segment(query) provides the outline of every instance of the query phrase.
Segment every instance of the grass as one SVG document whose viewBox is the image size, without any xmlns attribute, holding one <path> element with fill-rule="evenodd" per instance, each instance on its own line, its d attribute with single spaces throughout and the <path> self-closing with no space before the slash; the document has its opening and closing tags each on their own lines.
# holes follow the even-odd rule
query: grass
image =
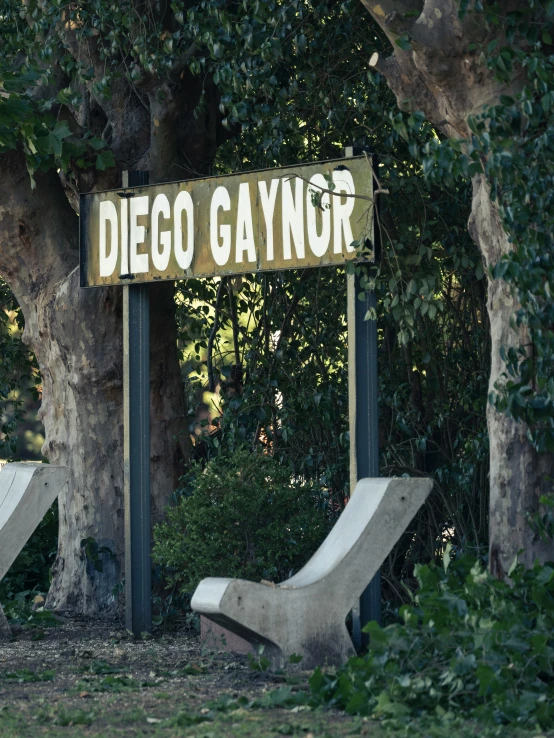
<svg viewBox="0 0 554 738">
<path fill-rule="evenodd" d="M 507 729 L 502 726 L 485 728 L 473 721 L 429 719 L 412 720 L 404 723 L 379 723 L 360 718 L 349 717 L 330 711 L 295 708 L 291 710 L 281 709 L 237 709 L 221 712 L 208 707 L 188 709 L 186 704 L 180 705 L 163 693 L 148 700 L 144 694 L 134 694 L 136 705 L 127 701 L 123 707 L 116 694 L 104 700 L 88 701 L 85 707 L 77 707 L 74 699 L 52 705 L 38 698 L 24 705 L 5 705 L 0 708 L 0 735 L 5 738 L 128 738 L 141 735 L 151 738 L 279 738 L 283 736 L 296 736 L 306 738 L 345 738 L 349 736 L 367 736 L 373 738 L 516 738 L 550 738 L 542 731 Z"/>
<path fill-rule="evenodd" d="M 185 633 L 163 636 L 150 642 L 134 641 L 123 632 L 107 633 L 105 624 L 70 623 L 48 633 L 46 638 L 35 644 L 24 633 L 18 641 L 3 644 L 0 654 L 0 738 L 192 738 L 279 738 L 284 735 L 302 738 L 344 738 L 351 736 L 376 738 L 550 738 L 554 735 L 535 730 L 520 731 L 503 727 L 485 728 L 475 721 L 428 719 L 384 723 L 350 716 L 331 710 L 311 710 L 297 698 L 307 690 L 306 673 L 288 677 L 253 671 L 244 657 L 205 654 L 196 638 Z"/>
</svg>

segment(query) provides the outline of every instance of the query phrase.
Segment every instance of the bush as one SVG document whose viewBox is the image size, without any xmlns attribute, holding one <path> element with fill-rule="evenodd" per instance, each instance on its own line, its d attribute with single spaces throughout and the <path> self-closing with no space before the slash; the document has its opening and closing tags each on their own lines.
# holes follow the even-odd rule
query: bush
<svg viewBox="0 0 554 738">
<path fill-rule="evenodd" d="M 8 603 L 23 602 L 26 596 L 47 593 L 50 586 L 51 569 L 57 553 L 58 521 L 58 505 L 56 500 L 47 512 L 26 544 L 21 551 L 0 583 L 0 603 L 7 607 Z"/>
<path fill-rule="evenodd" d="M 310 681 L 313 696 L 317 702 L 337 706 L 351 713 L 401 719 L 428 714 L 447 717 L 451 714 L 500 723 L 540 724 L 544 728 L 554 725 L 554 565 L 536 566 L 529 571 L 517 565 L 511 573 L 512 586 L 492 578 L 479 562 L 468 557 L 450 563 L 447 550 L 443 570 L 434 565 L 416 567 L 419 589 L 412 604 L 401 608 L 403 623 L 381 628 L 374 622 L 365 627 L 370 636 L 370 649 L 367 655 L 350 659 L 344 667 L 328 674 L 317 669 Z"/>
<path fill-rule="evenodd" d="M 325 537 L 331 525 L 327 515 L 325 502 L 313 486 L 295 482 L 290 468 L 267 455 L 246 450 L 241 450 L 231 454 L 222 454 L 208 463 L 204 470 L 198 463 L 186 476 L 176 504 L 167 508 L 167 520 L 155 528 L 154 560 L 165 568 L 166 578 L 184 594 L 192 594 L 200 580 L 207 576 L 237 577 L 252 580 L 281 581 L 303 566 Z"/>
</svg>

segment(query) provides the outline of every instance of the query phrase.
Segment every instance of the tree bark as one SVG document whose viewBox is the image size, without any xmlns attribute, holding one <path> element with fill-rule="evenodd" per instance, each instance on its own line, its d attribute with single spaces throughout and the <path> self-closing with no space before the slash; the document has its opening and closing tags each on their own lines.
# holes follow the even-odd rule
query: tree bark
<svg viewBox="0 0 554 738">
<path fill-rule="evenodd" d="M 528 523 L 527 516 L 538 511 L 540 496 L 551 490 L 554 467 L 552 454 L 538 454 L 526 438 L 527 425 L 496 411 L 492 404 L 487 404 L 487 416 L 490 450 L 490 469 L 491 489 L 489 515 L 489 563 L 491 572 L 499 578 L 504 578 L 516 556 L 527 567 L 531 567 L 535 559 L 544 562 L 552 559 L 553 545 L 535 536 Z M 491 331 L 491 373 L 489 383 L 489 393 L 495 392 L 495 384 L 506 370 L 499 350 L 530 345 L 525 325 L 516 331 L 511 324 L 511 318 L 518 309 L 519 304 L 510 287 L 503 279 L 488 279 L 487 305 Z M 473 197 L 469 228 L 471 236 L 479 245 L 487 267 L 495 264 L 513 248 L 506 235 L 496 205 L 491 201 L 488 185 L 483 175 L 476 175 L 473 181 Z"/>
<path fill-rule="evenodd" d="M 117 288 L 82 290 L 79 285 L 78 258 L 78 219 L 70 206 L 56 171 L 37 176 L 37 189 L 32 191 L 23 155 L 16 151 L 0 159 L 3 186 L 0 198 L 0 270 L 20 303 L 25 319 L 24 341 L 37 356 L 43 379 L 43 397 L 41 415 L 47 437 L 42 451 L 51 463 L 68 465 L 72 471 L 68 490 L 59 497 L 59 545 L 47 607 L 89 615 L 112 614 L 117 606 L 113 590 L 123 576 L 123 511 L 122 362 L 122 294 Z M 176 348 L 176 326 L 173 314 L 173 283 L 156 285 L 152 298 L 151 405 L 152 438 L 151 443 L 153 521 L 159 520 L 164 506 L 176 486 L 189 452 L 184 395 Z M 107 546 L 114 555 L 102 554 L 103 572 L 97 571 L 80 546 L 82 538 L 93 537 L 100 546 Z"/>
<path fill-rule="evenodd" d="M 509 95 L 521 88 L 523 81 L 519 73 L 508 83 L 500 83 L 479 59 L 480 46 L 498 37 L 500 48 L 504 41 L 502 28 L 487 29 L 478 15 L 470 13 L 462 21 L 458 15 L 460 4 L 454 0 L 361 0 L 391 43 L 394 53 L 386 59 L 376 51 L 368 63 L 384 76 L 403 110 L 421 110 L 444 135 L 457 140 L 469 137 L 468 118 L 499 101 L 500 95 Z M 554 471 L 554 455 L 537 455 L 526 437 L 526 425 L 498 412 L 489 404 L 486 410 L 490 442 L 490 568 L 497 577 L 504 578 L 518 552 L 523 550 L 520 560 L 529 567 L 535 559 L 543 561 L 553 558 L 554 545 L 537 540 L 528 524 L 527 516 L 539 510 L 539 496 L 551 488 Z M 489 387 L 492 392 L 506 369 L 499 349 L 529 345 L 525 328 L 513 329 L 510 320 L 520 305 L 506 281 L 488 278 L 488 312 L 491 326 L 492 362 Z M 478 174 L 473 180 L 473 198 L 469 229 L 480 249 L 486 266 L 493 265 L 514 247 L 509 242 L 483 176 Z M 506 0 L 502 7 L 505 13 L 520 6 L 519 0 Z M 409 40 L 411 48 L 407 51 L 394 43 L 401 37 Z"/>
</svg>

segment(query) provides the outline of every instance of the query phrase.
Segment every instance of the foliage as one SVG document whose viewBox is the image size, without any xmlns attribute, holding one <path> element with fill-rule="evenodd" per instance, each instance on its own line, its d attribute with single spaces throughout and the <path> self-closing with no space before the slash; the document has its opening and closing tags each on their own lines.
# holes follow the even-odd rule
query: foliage
<svg viewBox="0 0 554 738">
<path fill-rule="evenodd" d="M 6 671 L 0 674 L 0 679 L 7 682 L 22 683 L 32 682 L 51 681 L 55 675 L 55 671 L 51 670 L 46 670 L 40 673 L 37 673 L 27 668 L 23 668 L 12 672 Z"/>
<path fill-rule="evenodd" d="M 433 565 L 416 566 L 419 588 L 411 604 L 400 609 L 403 622 L 383 628 L 372 622 L 365 629 L 370 635 L 370 650 L 366 656 L 352 658 L 344 667 L 332 672 L 316 671 L 310 681 L 312 693 L 317 700 L 353 713 L 402 719 L 427 714 L 439 717 L 451 714 L 477 718 L 480 722 L 534 724 L 549 727 L 554 723 L 554 567 L 548 564 L 525 571 L 516 561 L 510 573 L 511 585 L 496 580 L 487 573 L 480 561 L 467 556 L 451 561 L 448 550 L 443 568 Z"/>
<path fill-rule="evenodd" d="M 36 92 L 42 87 L 43 93 L 51 89 L 50 70 L 44 70 L 44 59 L 52 56 L 51 50 L 37 48 L 38 38 L 30 46 L 29 28 L 22 33 L 21 25 L 15 20 L 15 8 L 9 3 L 3 3 L 1 20 L 3 36 L 3 50 L 7 55 L 0 66 L 0 155 L 23 144 L 27 159 L 27 167 L 33 187 L 35 183 L 33 175 L 36 171 L 45 170 L 54 165 L 68 172 L 72 166 L 84 170 L 93 167 L 101 171 L 114 165 L 115 161 L 104 140 L 88 131 L 80 132 L 76 127 L 70 128 L 67 120 L 59 120 L 59 106 L 62 102 L 69 106 L 76 101 L 66 88 L 50 99 L 45 95 Z M 17 54 L 26 46 L 33 55 L 22 64 Z M 40 37 L 38 25 L 33 24 L 35 33 Z"/>
<path fill-rule="evenodd" d="M 226 576 L 257 580 L 280 581 L 304 565 L 328 532 L 329 526 L 324 504 L 313 485 L 299 484 L 294 480 L 289 466 L 278 462 L 270 456 L 244 449 L 231 454 L 222 454 L 207 464 L 204 470 L 198 463 L 185 478 L 176 505 L 167 509 L 167 521 L 157 526 L 155 532 L 154 560 L 170 569 L 169 580 L 178 584 L 183 593 L 192 593 L 201 579 L 207 576 Z"/>
<path fill-rule="evenodd" d="M 209 373 L 212 366 L 214 390 L 219 385 L 211 415 L 211 428 L 196 437 L 196 454 L 210 457 L 220 450 L 231 451 L 242 443 L 263 447 L 293 466 L 295 475 L 314 481 L 327 492 L 335 507 L 342 508 L 347 488 L 348 442 L 348 419 L 345 306 L 345 280 L 343 271 L 325 270 L 281 273 L 277 275 L 249 276 L 222 285 L 225 297 L 216 312 L 212 308 L 221 285 L 208 281 L 182 284 L 178 318 L 182 327 L 181 338 L 191 353 L 186 357 L 190 390 L 197 392 L 210 382 Z M 191 310 L 192 303 L 202 300 L 201 309 Z M 193 425 L 192 430 L 201 431 L 203 427 Z"/>
<path fill-rule="evenodd" d="M 36 360 L 29 353 L 19 337 L 23 329 L 23 316 L 15 298 L 6 283 L 0 278 L 0 441 L 0 458 L 9 458 L 15 456 L 17 449 L 17 439 L 16 430 L 24 412 L 24 397 L 26 392 L 30 392 L 32 398 L 37 400 L 41 381 Z"/>
<path fill-rule="evenodd" d="M 100 546 L 94 537 L 90 536 L 81 540 L 80 547 L 84 554 L 88 564 L 90 564 L 95 571 L 102 573 L 104 570 L 104 562 L 101 556 L 107 554 L 109 558 L 113 559 L 115 555 L 110 547 L 106 546 Z"/>
<path fill-rule="evenodd" d="M 0 600 L 9 615 L 11 608 L 18 612 L 27 612 L 30 606 L 30 600 L 36 595 L 47 592 L 50 585 L 50 571 L 56 555 L 57 547 L 58 523 L 58 503 L 54 503 L 36 529 L 0 583 Z"/>
<path fill-rule="evenodd" d="M 139 689 L 143 687 L 153 686 L 153 683 L 145 682 L 141 682 L 129 676 L 123 674 L 115 675 L 109 674 L 101 679 L 94 679 L 94 677 L 84 677 L 82 682 L 79 682 L 76 686 L 76 690 L 86 690 L 90 692 L 116 692 L 114 693 L 126 692 Z"/>
<path fill-rule="evenodd" d="M 101 675 L 118 674 L 120 675 L 129 670 L 128 667 L 120 665 L 113 665 L 107 662 L 100 660 L 92 660 L 91 662 L 79 667 L 78 672 L 86 674 Z"/>
<path fill-rule="evenodd" d="M 527 520 L 529 525 L 535 536 L 545 542 L 549 540 L 554 540 L 554 496 L 550 495 L 541 495 L 539 498 L 539 505 L 543 508 L 531 513 L 527 512 Z"/>
<path fill-rule="evenodd" d="M 53 628 L 59 626 L 61 621 L 58 618 L 52 611 L 44 610 L 43 606 L 38 607 L 29 596 L 30 593 L 24 591 L 17 594 L 15 598 L 6 602 L 3 606 L 6 616 L 11 626 L 20 626 L 22 630 L 31 631 L 31 640 L 42 640 L 45 636 L 44 628 Z"/>
<path fill-rule="evenodd" d="M 466 229 L 471 197 L 469 181 L 458 179 L 448 187 L 426 181 L 390 111 L 396 105 L 383 79 L 365 69 L 370 52 L 384 45 L 360 3 L 313 4 L 298 2 L 283 28 L 277 22 L 292 4 L 261 3 L 252 16 L 239 4 L 201 3 L 189 18 L 206 47 L 219 42 L 218 55 L 205 54 L 202 69 L 216 76 L 229 127 L 241 126 L 241 134 L 219 149 L 215 170 L 226 172 L 341 156 L 342 145 L 352 143 L 380 153 L 379 181 L 391 194 L 381 198 L 380 226 L 383 244 L 381 265 L 364 283 L 378 291 L 381 467 L 386 474 L 431 474 L 436 481 L 433 495 L 388 561 L 383 572 L 388 600 L 405 597 L 400 581 L 412 575 L 413 562 L 440 556 L 447 540 L 484 550 L 487 537 L 487 437 L 484 417 L 490 357 L 485 280 L 481 258 Z M 231 281 L 189 280 L 180 284 L 176 300 L 196 455 L 210 458 L 241 443 L 257 444 L 293 464 L 296 474 L 325 488 L 334 509 L 340 511 L 349 492 L 346 305 L 346 281 L 342 269 L 245 276 Z M 430 126 L 415 116 L 422 138 L 434 135 Z M 208 402 L 208 417 L 197 422 L 198 401 Z M 250 42 L 240 42 L 245 28 L 253 30 Z M 238 34 L 227 34 L 224 28 L 239 25 Z M 277 37 L 279 54 L 269 50 Z M 268 83 L 272 73 L 279 84 Z"/>
<path fill-rule="evenodd" d="M 380 271 L 366 282 L 378 291 L 380 426 L 381 469 L 384 474 L 432 475 L 436 483 L 432 496 L 385 565 L 386 596 L 390 601 L 405 597 L 400 580 L 411 577 L 414 562 L 441 556 L 446 540 L 453 538 L 458 546 L 485 548 L 487 537 L 487 466 L 488 444 L 484 417 L 490 358 L 485 283 L 480 256 L 465 230 L 470 194 L 466 184 L 449 190 L 426 184 L 419 169 L 408 162 L 408 148 L 397 140 L 380 142 L 384 153 L 380 181 L 392 194 L 383 199 L 380 219 L 384 234 Z M 349 492 L 346 279 L 341 269 L 245 276 L 223 282 L 191 280 L 179 284 L 178 317 L 188 388 L 196 455 L 209 458 L 240 443 L 257 444 L 293 464 L 296 475 L 313 480 L 327 491 L 334 509 L 340 511 Z M 195 407 L 200 399 L 214 403 L 213 408 Z M 258 158 L 249 163 L 259 166 L 268 160 Z M 298 159 L 306 155 L 306 149 L 300 149 Z M 216 395 L 203 394 L 218 388 Z M 198 420 L 206 412 L 210 418 Z"/>
</svg>

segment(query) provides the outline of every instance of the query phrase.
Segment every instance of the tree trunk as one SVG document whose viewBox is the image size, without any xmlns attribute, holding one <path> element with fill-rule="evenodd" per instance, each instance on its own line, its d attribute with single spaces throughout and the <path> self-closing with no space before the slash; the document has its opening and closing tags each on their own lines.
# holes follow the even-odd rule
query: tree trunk
<svg viewBox="0 0 554 738">
<path fill-rule="evenodd" d="M 21 306 L 25 319 L 24 341 L 36 355 L 43 378 L 43 397 L 41 415 L 47 433 L 43 453 L 51 463 L 67 465 L 72 471 L 68 490 L 59 497 L 60 528 L 58 553 L 47 607 L 89 615 L 112 614 L 117 606 L 113 590 L 123 577 L 123 552 L 122 317 L 122 293 L 116 288 L 82 290 L 79 286 L 78 257 L 78 218 L 70 207 L 56 171 L 37 177 L 37 189 L 32 192 L 23 155 L 16 151 L 0 159 L 3 186 L 0 198 L 0 272 L 12 289 Z M 152 319 L 151 364 L 151 422 L 152 500 L 153 520 L 159 519 L 165 503 L 175 488 L 188 454 L 185 401 L 176 348 L 176 325 L 173 314 L 173 283 L 156 285 L 151 302 Z M 88 536 L 114 553 L 101 555 L 103 572 L 96 571 L 93 560 L 87 560 L 80 541 Z"/>
<path fill-rule="evenodd" d="M 552 543 L 542 541 L 533 535 L 528 523 L 527 516 L 538 511 L 540 496 L 551 490 L 554 466 L 551 454 L 537 454 L 526 437 L 527 426 L 497 411 L 488 402 L 487 415 L 490 449 L 490 476 L 491 480 L 489 536 L 490 570 L 499 578 L 503 578 L 520 551 L 519 560 L 529 568 L 537 558 L 541 561 L 551 560 L 553 551 Z M 503 279 L 489 279 L 487 305 L 491 329 L 491 372 L 489 384 L 489 393 L 495 392 L 495 384 L 507 370 L 499 350 L 528 345 L 529 341 L 525 326 L 516 331 L 509 322 L 520 306 L 510 287 Z M 487 267 L 495 264 L 512 249 L 502 225 L 496 205 L 491 202 L 488 185 L 483 175 L 477 175 L 473 181 L 473 197 L 469 228 L 472 237 L 480 247 Z"/>
<path fill-rule="evenodd" d="M 446 136 L 457 140 L 469 137 L 468 118 L 499 101 L 501 95 L 513 94 L 524 84 L 517 74 L 509 83 L 500 83 L 480 60 L 480 48 L 496 37 L 500 48 L 505 41 L 502 28 L 488 29 L 477 14 L 470 13 L 461 21 L 458 14 L 460 7 L 456 0 L 361 0 L 391 42 L 394 54 L 386 58 L 375 52 L 368 63 L 384 76 L 403 110 L 422 110 L 430 121 Z M 542 561 L 554 558 L 553 542 L 546 544 L 535 538 L 528 524 L 528 514 L 538 511 L 540 495 L 551 488 L 554 475 L 554 456 L 550 454 L 538 455 L 527 440 L 526 425 L 498 413 L 488 404 L 487 417 L 490 440 L 490 567 L 496 576 L 503 579 L 518 552 L 523 549 L 521 561 L 528 566 L 537 558 Z M 488 306 L 492 343 L 492 363 L 489 387 L 492 393 L 505 370 L 499 349 L 529 345 L 524 327 L 515 331 L 510 321 L 519 305 L 506 281 L 488 278 Z M 479 175 L 474 178 L 470 232 L 480 249 L 487 266 L 495 264 L 514 247 L 509 242 L 483 176 Z M 506 0 L 502 7 L 506 13 L 522 4 L 518 0 Z M 412 48 L 401 48 L 395 43 L 401 36 Z"/>
</svg>

